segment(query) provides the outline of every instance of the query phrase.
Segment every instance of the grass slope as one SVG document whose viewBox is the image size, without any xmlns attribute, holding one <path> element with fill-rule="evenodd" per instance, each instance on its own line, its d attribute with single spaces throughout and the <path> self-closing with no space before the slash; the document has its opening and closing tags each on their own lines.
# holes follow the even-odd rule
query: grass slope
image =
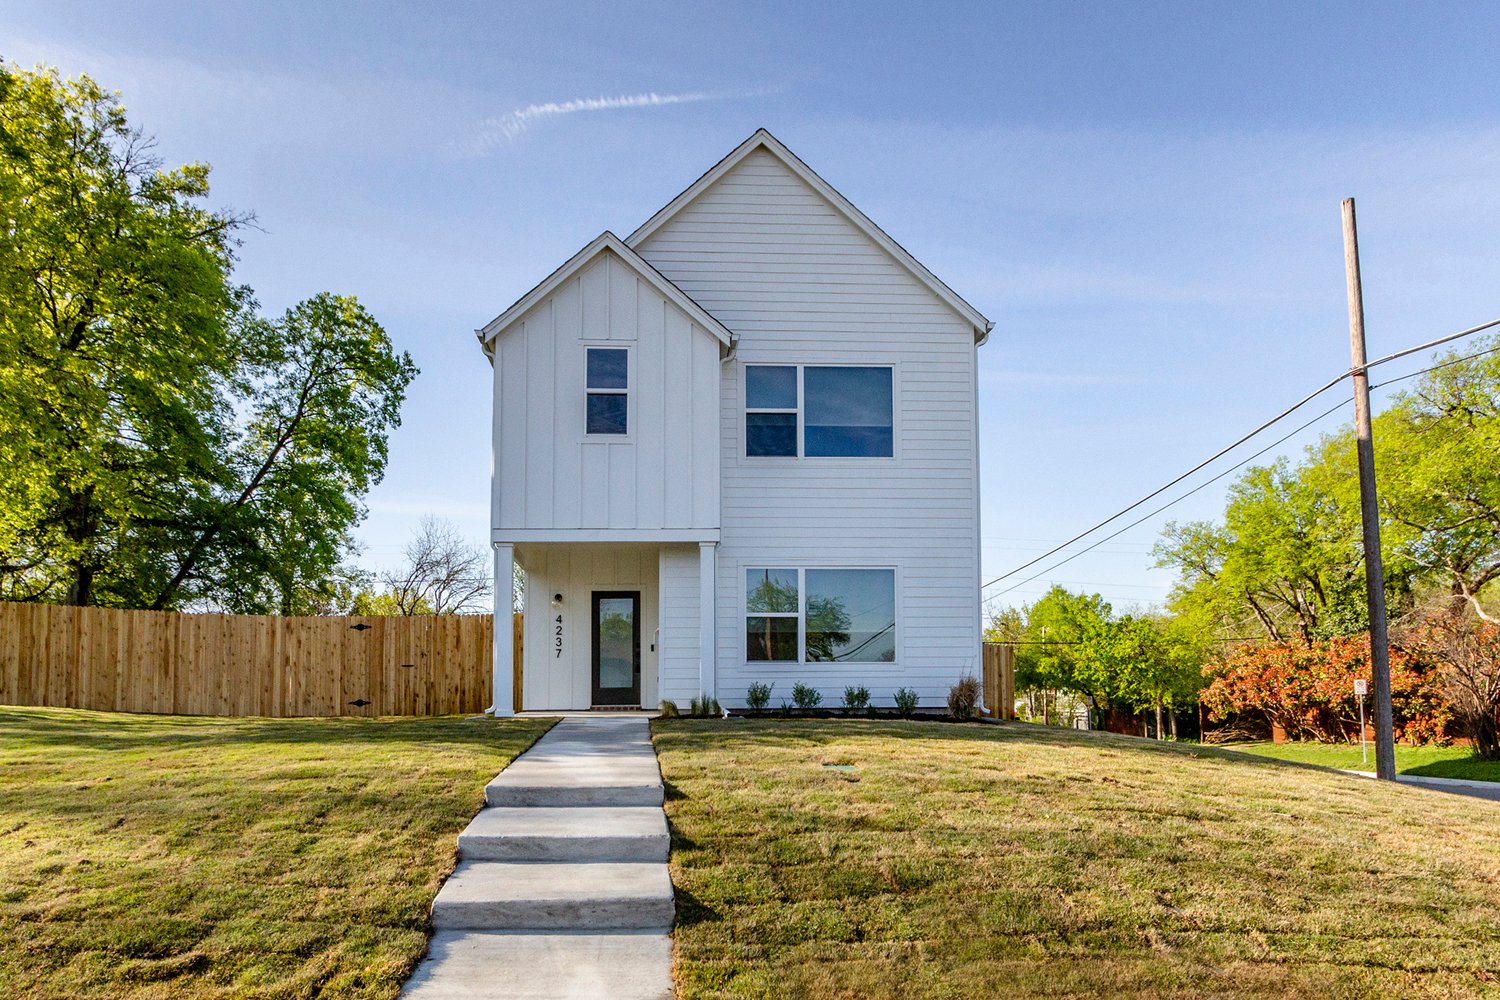
<svg viewBox="0 0 1500 1000">
<path fill-rule="evenodd" d="M 854 721 L 671 721 L 654 723 L 673 830 L 672 875 L 678 888 L 677 971 L 681 997 L 871 998 L 1012 996 L 1239 997 L 1473 996 L 1500 993 L 1500 805 L 1202 748 L 1016 724 L 993 726 Z M 853 764 L 853 774 L 823 767 Z"/>
<path fill-rule="evenodd" d="M 1500 781 L 1500 761 L 1487 761 L 1474 756 L 1472 751 L 1465 747 L 1408 746 L 1398 744 L 1395 748 L 1397 773 L 1468 780 Z M 1294 742 L 1278 744 L 1267 742 L 1225 744 L 1226 749 L 1325 767 L 1370 771 L 1375 771 L 1375 750 L 1373 745 L 1368 745 L 1368 760 L 1363 759 L 1359 744 L 1326 744 L 1310 742 Z"/>
<path fill-rule="evenodd" d="M 428 910 L 440 883 L 455 861 L 455 836 L 481 805 L 483 784 L 545 731 L 551 721 L 206 719 L 0 708 L 0 997 L 392 997 L 426 947 Z"/>
</svg>

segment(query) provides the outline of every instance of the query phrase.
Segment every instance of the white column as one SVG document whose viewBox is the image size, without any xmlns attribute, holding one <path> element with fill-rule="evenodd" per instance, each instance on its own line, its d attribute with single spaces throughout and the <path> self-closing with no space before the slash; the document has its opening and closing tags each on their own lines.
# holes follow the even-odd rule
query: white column
<svg viewBox="0 0 1500 1000">
<path fill-rule="evenodd" d="M 716 542 L 700 542 L 700 693 L 716 698 Z"/>
<path fill-rule="evenodd" d="M 493 639 L 493 714 L 497 717 L 511 717 L 517 708 L 513 703 L 514 654 L 514 625 L 512 593 L 514 546 L 507 543 L 494 543 L 494 616 Z"/>
</svg>

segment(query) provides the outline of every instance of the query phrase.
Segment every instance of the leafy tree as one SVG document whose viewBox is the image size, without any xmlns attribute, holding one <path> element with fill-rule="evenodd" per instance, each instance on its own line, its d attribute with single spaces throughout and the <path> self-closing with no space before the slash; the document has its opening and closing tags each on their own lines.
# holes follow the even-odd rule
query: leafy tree
<svg viewBox="0 0 1500 1000">
<path fill-rule="evenodd" d="M 258 317 L 248 291 L 230 284 L 235 235 L 250 217 L 205 209 L 209 169 L 199 163 L 165 171 L 148 139 L 128 125 L 120 100 L 90 80 L 62 81 L 53 70 L 23 71 L 0 61 L 0 532 L 0 597 L 157 608 L 212 606 L 234 611 L 294 613 L 339 602 L 339 563 L 351 553 L 350 530 L 364 514 L 361 499 L 384 473 L 387 438 L 415 369 L 353 298 L 319 294 L 274 321 Z"/>
<path fill-rule="evenodd" d="M 246 292 L 230 284 L 235 233 L 249 217 L 203 208 L 209 168 L 199 163 L 164 171 L 149 139 L 129 126 L 118 98 L 86 78 L 64 82 L 54 70 L 24 71 L 0 61 L 0 448 L 0 557 L 9 597 L 140 604 L 145 594 L 133 577 L 133 567 L 151 558 L 128 533 L 134 523 L 159 517 L 160 498 L 176 495 L 178 482 L 200 479 L 214 464 L 226 411 L 220 388 L 234 373 L 233 317 L 248 304 Z"/>
</svg>

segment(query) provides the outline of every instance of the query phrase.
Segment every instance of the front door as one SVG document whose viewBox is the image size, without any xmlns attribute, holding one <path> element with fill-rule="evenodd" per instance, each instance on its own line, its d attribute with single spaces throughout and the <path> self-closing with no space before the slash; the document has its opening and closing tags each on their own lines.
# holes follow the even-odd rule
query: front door
<svg viewBox="0 0 1500 1000">
<path fill-rule="evenodd" d="M 640 706 L 641 633 L 639 592 L 594 592 L 592 596 L 592 704 L 596 706 Z"/>
</svg>

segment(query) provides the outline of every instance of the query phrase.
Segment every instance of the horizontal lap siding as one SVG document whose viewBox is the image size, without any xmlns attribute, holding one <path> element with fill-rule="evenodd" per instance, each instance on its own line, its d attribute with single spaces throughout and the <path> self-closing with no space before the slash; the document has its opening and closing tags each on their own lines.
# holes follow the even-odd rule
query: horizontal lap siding
<svg viewBox="0 0 1500 1000">
<path fill-rule="evenodd" d="M 836 701 L 847 684 L 864 684 L 884 704 L 901 685 L 918 689 L 923 705 L 939 706 L 959 673 L 979 671 L 978 549 L 973 328 L 773 157 L 764 151 L 752 154 L 636 249 L 738 336 L 737 363 L 724 366 L 722 382 L 722 538 L 718 559 L 718 693 L 727 704 L 740 705 L 751 680 L 775 680 L 778 700 L 799 680 L 821 687 L 826 701 Z M 743 569 L 764 566 L 896 566 L 898 582 L 898 661 L 894 664 L 747 665 L 743 655 Z M 742 365 L 750 363 L 888 363 L 896 369 L 896 459 L 752 462 L 743 457 Z"/>
</svg>

